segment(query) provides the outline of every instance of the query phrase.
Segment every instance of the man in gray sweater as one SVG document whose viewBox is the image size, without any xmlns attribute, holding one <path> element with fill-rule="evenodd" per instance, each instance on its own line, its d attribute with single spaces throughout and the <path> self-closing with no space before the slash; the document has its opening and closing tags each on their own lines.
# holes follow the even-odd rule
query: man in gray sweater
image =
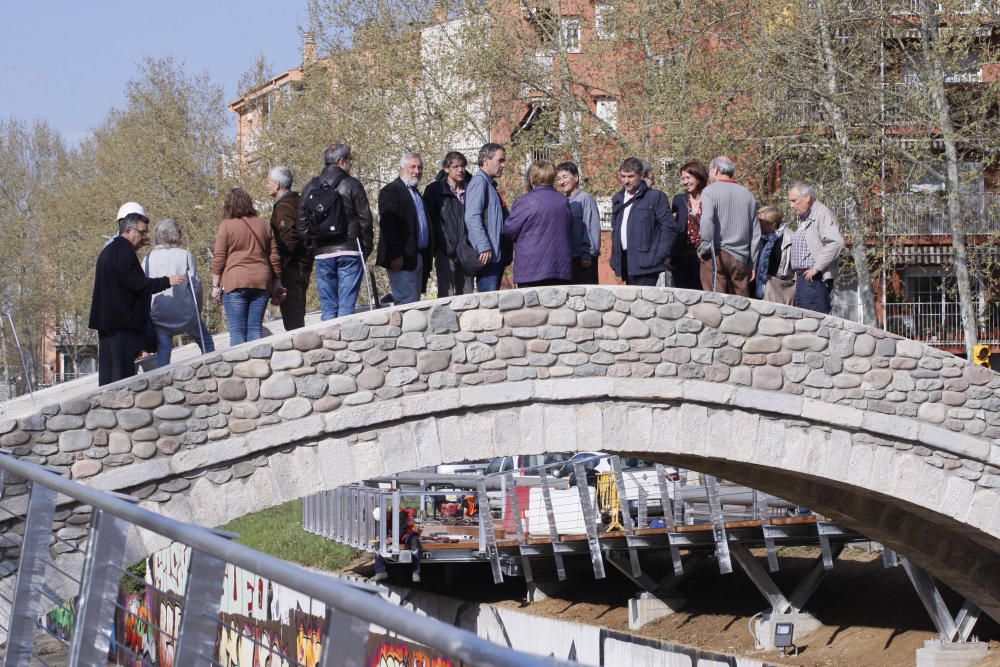
<svg viewBox="0 0 1000 667">
<path fill-rule="evenodd" d="M 704 290 L 750 297 L 750 285 L 753 280 L 761 235 L 758 221 L 756 200 L 750 191 L 735 181 L 735 163 L 727 157 L 719 156 L 712 160 L 709 167 L 709 184 L 702 192 L 702 212 L 700 224 L 701 240 L 698 250 L 701 261 L 701 282 Z"/>
</svg>

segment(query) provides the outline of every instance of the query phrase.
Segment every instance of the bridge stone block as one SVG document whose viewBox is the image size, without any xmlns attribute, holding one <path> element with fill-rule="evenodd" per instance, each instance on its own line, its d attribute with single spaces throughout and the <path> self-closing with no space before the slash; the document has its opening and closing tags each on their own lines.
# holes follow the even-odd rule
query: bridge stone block
<svg viewBox="0 0 1000 667">
<path fill-rule="evenodd" d="M 251 359 L 234 364 L 233 371 L 237 377 L 246 378 L 253 378 L 260 379 L 267 378 L 271 373 L 271 368 L 267 360 L 263 359 Z"/>
<path fill-rule="evenodd" d="M 312 412 L 312 405 L 308 399 L 300 397 L 295 397 L 285 401 L 281 408 L 279 409 L 278 414 L 283 420 L 295 420 L 305 416 Z"/>
<path fill-rule="evenodd" d="M 677 436 L 684 439 L 685 449 L 693 453 L 703 455 L 715 448 L 720 447 L 720 443 L 708 442 L 709 424 L 709 411 L 705 406 L 689 403 L 685 403 L 680 406 L 680 423 Z M 724 442 L 721 447 L 729 447 Z"/>
<path fill-rule="evenodd" d="M 732 396 L 732 404 L 736 407 L 746 408 L 785 415 L 798 416 L 802 414 L 803 404 L 803 399 L 798 396 L 754 389 L 741 389 Z"/>
<path fill-rule="evenodd" d="M 329 394 L 338 395 L 350 394 L 357 391 L 357 383 L 353 377 L 342 375 L 330 375 L 327 379 Z"/>
<path fill-rule="evenodd" d="M 100 407 L 114 409 L 131 408 L 134 404 L 134 394 L 128 390 L 123 388 L 107 390 L 99 396 Z"/>
<path fill-rule="evenodd" d="M 877 412 L 865 411 L 863 415 L 862 424 L 866 430 L 877 433 L 889 434 L 909 440 L 916 440 L 919 435 L 919 425 L 906 418 L 883 414 Z"/>
<path fill-rule="evenodd" d="M 686 381 L 682 383 L 684 399 L 688 401 L 712 403 L 728 405 L 733 403 L 738 392 L 737 388 L 733 386 L 720 386 L 718 383 L 694 381 Z"/>
<path fill-rule="evenodd" d="M 504 318 L 498 311 L 492 310 L 481 310 L 480 309 L 463 311 L 459 318 L 461 330 L 474 332 L 489 331 L 493 331 L 500 328 L 504 325 Z M 547 318 L 547 311 L 538 311 L 542 314 Z M 521 325 L 515 325 L 508 322 L 507 326 L 523 326 Z"/>
<path fill-rule="evenodd" d="M 83 459 L 75 462 L 71 468 L 71 479 L 82 479 L 92 477 L 100 472 L 104 465 L 99 461 L 91 459 Z"/>
<path fill-rule="evenodd" d="M 973 498 L 976 488 L 976 483 L 954 475 L 950 475 L 947 479 L 943 492 L 941 506 L 941 512 L 958 519 L 963 516 Z"/>
<path fill-rule="evenodd" d="M 990 452 L 990 446 L 988 442 L 981 439 L 960 434 L 935 426 L 922 423 L 919 428 L 919 440 L 928 446 L 977 460 L 986 460 Z"/>
<path fill-rule="evenodd" d="M 422 466 L 416 455 L 416 450 L 412 445 L 412 433 L 407 429 L 390 429 L 379 432 L 376 440 L 380 453 L 381 460 L 385 462 L 391 462 L 390 466 L 400 471 L 413 470 Z"/>
<path fill-rule="evenodd" d="M 303 365 L 303 359 L 302 352 L 297 350 L 290 350 L 286 351 L 281 351 L 273 353 L 271 360 L 271 367 L 272 371 L 280 371 L 298 368 Z"/>
<path fill-rule="evenodd" d="M 48 431 L 57 432 L 67 431 L 73 429 L 79 429 L 84 427 L 84 417 L 75 415 L 54 415 L 48 419 L 47 425 Z"/>
<path fill-rule="evenodd" d="M 350 458 L 354 472 L 358 479 L 370 479 L 385 474 L 392 474 L 404 471 L 397 461 L 382 461 L 381 452 L 376 441 L 358 441 L 350 444 Z"/>
<path fill-rule="evenodd" d="M 497 385 L 488 385 L 476 387 L 465 387 L 459 390 L 460 402 L 463 407 L 474 407 L 511 403 L 525 402 L 531 400 L 534 395 L 534 385 L 530 383 L 506 383 Z"/>
<path fill-rule="evenodd" d="M 313 486 L 316 490 L 330 489 L 362 479 L 354 467 L 350 443 L 340 438 L 325 438 L 319 441 L 315 447 L 316 457 L 316 464 L 312 469 L 316 474 L 313 479 L 322 486 Z"/>
<path fill-rule="evenodd" d="M 423 465 L 437 465 L 444 462 L 442 457 L 441 446 L 436 423 L 433 419 L 426 419 L 413 423 L 413 443 L 417 459 Z M 516 435 L 516 429 L 513 434 Z M 508 451 L 505 447 L 504 451 Z"/>
<path fill-rule="evenodd" d="M 59 450 L 63 452 L 76 452 L 85 450 L 91 447 L 93 443 L 93 433 L 87 430 L 82 429 L 62 432 L 59 437 Z"/>
<path fill-rule="evenodd" d="M 865 443 L 855 442 L 851 452 L 851 460 L 848 467 L 846 480 L 855 485 L 870 488 L 870 482 L 873 472 L 872 468 L 874 464 L 876 447 Z"/>
<path fill-rule="evenodd" d="M 576 425 L 576 410 L 573 406 L 546 405 L 544 409 L 544 419 L 545 427 L 544 448 L 546 452 L 576 451 L 578 447 Z M 589 446 L 597 448 L 599 443 L 590 442 Z"/>
</svg>

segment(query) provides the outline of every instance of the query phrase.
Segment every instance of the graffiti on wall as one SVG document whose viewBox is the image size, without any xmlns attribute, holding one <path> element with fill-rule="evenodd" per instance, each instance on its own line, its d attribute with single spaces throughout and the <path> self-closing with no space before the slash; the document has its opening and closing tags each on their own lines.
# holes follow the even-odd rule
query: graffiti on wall
<svg viewBox="0 0 1000 667">
<path fill-rule="evenodd" d="M 116 664 L 125 667 L 155 667 L 159 664 L 157 658 L 155 623 L 151 617 L 149 604 L 144 593 L 119 594 L 114 625 L 115 629 L 110 649 L 110 653 Z"/>
<path fill-rule="evenodd" d="M 226 568 L 221 595 L 215 660 L 224 667 L 319 667 L 323 650 L 325 606 L 298 592 L 276 584 L 258 575 L 229 564 Z M 190 548 L 176 543 L 149 556 L 146 562 L 145 590 L 141 593 L 120 593 L 111 654 L 117 665 L 129 667 L 174 667 L 176 635 L 180 625 L 182 608 L 176 599 L 185 595 L 190 559 Z M 370 664 L 391 667 L 459 667 L 458 663 L 438 655 L 426 647 L 377 634 L 369 639 Z M 58 615 L 56 610 L 50 614 L 52 624 L 61 624 L 68 636 L 72 631 L 72 619 L 76 614 Z"/>
<path fill-rule="evenodd" d="M 45 627 L 50 633 L 56 637 L 67 641 L 71 638 L 75 624 L 77 610 L 76 599 L 69 600 L 47 613 L 44 618 Z"/>
<path fill-rule="evenodd" d="M 308 667 L 318 667 L 323 645 L 324 606 L 313 601 L 307 596 L 275 584 L 251 572 L 229 565 L 226 569 L 220 604 L 220 627 L 217 640 L 217 661 L 226 667 L 287 667 L 298 664 Z M 191 550 L 183 545 L 173 544 L 147 558 L 144 593 L 120 594 L 111 653 L 116 664 L 129 667 L 174 667 L 176 640 L 182 609 L 176 598 L 185 595 Z M 63 614 L 57 609 L 46 618 L 50 627 L 63 627 L 67 637 L 72 631 L 72 615 Z"/>
<path fill-rule="evenodd" d="M 452 659 L 435 653 L 429 648 L 400 639 L 383 635 L 371 635 L 369 639 L 368 653 L 371 667 L 460 667 L 461 664 Z"/>
</svg>

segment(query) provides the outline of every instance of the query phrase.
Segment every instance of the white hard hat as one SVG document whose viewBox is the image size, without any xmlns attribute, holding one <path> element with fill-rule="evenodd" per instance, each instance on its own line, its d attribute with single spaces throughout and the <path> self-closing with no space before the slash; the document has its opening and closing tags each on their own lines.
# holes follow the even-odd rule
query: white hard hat
<svg viewBox="0 0 1000 667">
<path fill-rule="evenodd" d="M 143 207 L 139 204 L 135 202 L 127 202 L 119 208 L 117 215 L 116 220 L 121 220 L 131 214 L 137 214 L 148 219 L 148 217 Z"/>
</svg>

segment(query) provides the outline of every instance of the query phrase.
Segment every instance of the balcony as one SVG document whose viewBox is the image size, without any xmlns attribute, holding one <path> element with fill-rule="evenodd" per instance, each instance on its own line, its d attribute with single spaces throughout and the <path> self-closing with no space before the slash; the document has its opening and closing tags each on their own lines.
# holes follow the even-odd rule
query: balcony
<svg viewBox="0 0 1000 667">
<path fill-rule="evenodd" d="M 937 193 L 896 193 L 885 195 L 883 211 L 883 233 L 888 236 L 950 236 L 952 229 L 946 218 L 946 201 L 944 195 Z M 1000 232 L 1000 192 L 960 194 L 964 228 L 967 234 L 986 235 Z"/>
<path fill-rule="evenodd" d="M 965 340 L 960 312 L 960 304 L 956 302 L 937 302 L 933 303 L 889 303 L 885 305 L 885 330 L 898 335 L 939 347 L 954 346 L 964 346 Z M 978 320 L 979 342 L 993 345 L 1000 343 L 1000 303 L 992 302 L 978 310 Z"/>
</svg>

